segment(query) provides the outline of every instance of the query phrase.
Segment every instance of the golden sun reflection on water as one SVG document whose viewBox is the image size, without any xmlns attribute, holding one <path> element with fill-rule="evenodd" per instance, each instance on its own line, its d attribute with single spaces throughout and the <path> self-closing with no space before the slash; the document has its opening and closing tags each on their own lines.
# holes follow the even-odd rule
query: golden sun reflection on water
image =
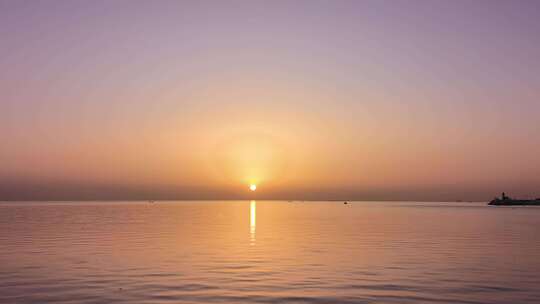
<svg viewBox="0 0 540 304">
<path fill-rule="evenodd" d="M 251 200 L 250 205 L 250 239 L 251 243 L 249 244 L 253 245 L 255 243 L 256 237 L 255 239 L 256 227 L 256 202 L 255 200 Z"/>
</svg>

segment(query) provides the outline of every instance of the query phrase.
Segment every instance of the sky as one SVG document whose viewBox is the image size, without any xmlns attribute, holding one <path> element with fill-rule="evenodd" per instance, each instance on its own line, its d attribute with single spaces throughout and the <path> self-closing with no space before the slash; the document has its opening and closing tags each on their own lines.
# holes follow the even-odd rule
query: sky
<svg viewBox="0 0 540 304">
<path fill-rule="evenodd" d="M 447 200 L 489 200 L 504 190 L 510 195 L 533 198 L 540 196 L 540 1 L 399 1 L 77 1 L 32 1 L 0 0 L 0 200 L 265 199 Z M 248 185 L 257 184 L 257 192 L 249 192 Z"/>
</svg>

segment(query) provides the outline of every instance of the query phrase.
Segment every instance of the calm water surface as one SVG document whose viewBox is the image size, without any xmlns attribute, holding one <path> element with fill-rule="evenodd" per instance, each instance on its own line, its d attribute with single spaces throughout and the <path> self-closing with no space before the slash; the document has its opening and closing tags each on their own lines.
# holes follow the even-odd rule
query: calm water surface
<svg viewBox="0 0 540 304">
<path fill-rule="evenodd" d="M 540 208 L 522 208 L 488 207 L 482 204 L 352 202 L 346 205 L 340 202 L 227 201 L 223 202 L 138 202 L 0 203 L 0 303 L 540 303 Z"/>
</svg>

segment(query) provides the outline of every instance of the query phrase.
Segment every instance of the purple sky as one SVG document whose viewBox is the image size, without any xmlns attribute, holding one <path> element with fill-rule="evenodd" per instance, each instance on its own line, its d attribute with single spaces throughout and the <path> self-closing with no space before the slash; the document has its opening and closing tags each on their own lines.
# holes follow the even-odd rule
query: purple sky
<svg viewBox="0 0 540 304">
<path fill-rule="evenodd" d="M 503 190 L 517 196 L 540 196 L 540 1 L 91 1 L 0 1 L 0 199 L 34 199 L 248 198 L 247 183 L 258 183 L 257 198 L 331 198 L 429 200 L 488 200 Z"/>
</svg>

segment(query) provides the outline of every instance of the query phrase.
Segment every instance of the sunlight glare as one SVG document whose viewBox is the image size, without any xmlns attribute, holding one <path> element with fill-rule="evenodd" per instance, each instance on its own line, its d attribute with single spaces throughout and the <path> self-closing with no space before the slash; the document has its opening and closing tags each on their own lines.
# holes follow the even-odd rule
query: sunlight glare
<svg viewBox="0 0 540 304">
<path fill-rule="evenodd" d="M 250 228 L 251 244 L 253 245 L 255 241 L 256 223 L 256 201 L 252 200 L 251 199 L 250 206 Z"/>
</svg>

